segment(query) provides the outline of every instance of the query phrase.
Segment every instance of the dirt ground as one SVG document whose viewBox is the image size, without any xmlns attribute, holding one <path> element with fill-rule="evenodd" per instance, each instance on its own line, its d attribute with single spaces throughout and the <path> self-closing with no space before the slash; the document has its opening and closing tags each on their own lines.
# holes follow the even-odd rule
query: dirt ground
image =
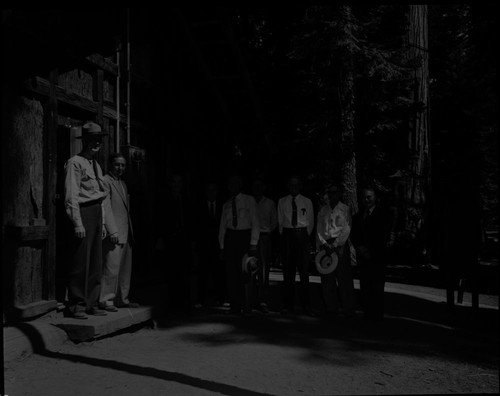
<svg viewBox="0 0 500 396">
<path fill-rule="evenodd" d="M 276 312 L 266 315 L 255 313 L 249 317 L 225 315 L 221 309 L 203 309 L 188 317 L 159 318 L 154 326 L 142 326 L 91 342 L 76 344 L 67 341 L 58 351 L 44 351 L 7 363 L 4 370 L 6 396 L 46 395 L 57 396 L 112 395 L 304 395 L 408 394 L 499 393 L 498 310 L 482 309 L 477 313 L 466 307 L 459 307 L 454 314 L 447 313 L 443 304 L 414 297 L 387 293 L 387 316 L 383 322 L 366 321 L 361 315 L 354 318 L 332 317 L 321 314 L 315 318 L 300 315 L 284 316 Z"/>
</svg>

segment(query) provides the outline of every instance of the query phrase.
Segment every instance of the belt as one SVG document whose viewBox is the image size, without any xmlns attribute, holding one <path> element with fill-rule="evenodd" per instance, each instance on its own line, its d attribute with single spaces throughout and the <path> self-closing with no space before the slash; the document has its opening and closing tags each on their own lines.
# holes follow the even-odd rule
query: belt
<svg viewBox="0 0 500 396">
<path fill-rule="evenodd" d="M 267 235 L 270 233 L 268 232 L 260 232 L 260 235 Z"/>
<path fill-rule="evenodd" d="M 283 228 L 284 231 L 291 232 L 300 232 L 304 230 L 307 230 L 307 227 L 299 227 L 295 228 Z"/>
<path fill-rule="evenodd" d="M 250 227 L 249 229 L 242 229 L 234 230 L 236 229 L 227 228 L 227 232 L 246 232 L 251 231 Z"/>
<path fill-rule="evenodd" d="M 79 204 L 80 207 L 86 207 L 99 204 L 100 205 L 102 201 L 102 199 L 98 199 L 100 200 L 94 200 Z"/>
</svg>

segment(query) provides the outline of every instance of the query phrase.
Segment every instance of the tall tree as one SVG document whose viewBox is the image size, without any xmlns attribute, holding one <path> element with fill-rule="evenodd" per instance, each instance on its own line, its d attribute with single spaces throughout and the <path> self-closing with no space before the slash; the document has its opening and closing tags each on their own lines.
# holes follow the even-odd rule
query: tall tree
<svg viewBox="0 0 500 396">
<path fill-rule="evenodd" d="M 358 210 L 357 193 L 356 160 L 354 146 L 354 120 L 355 116 L 354 105 L 355 96 L 354 89 L 353 46 L 355 41 L 352 30 L 353 19 L 351 7 L 348 5 L 340 5 L 340 25 L 344 28 L 339 29 L 339 37 L 341 62 L 339 84 L 340 124 L 340 142 L 341 164 L 341 182 L 345 189 L 344 200 L 355 214 Z"/>
<path fill-rule="evenodd" d="M 426 200 L 430 185 L 430 157 L 429 134 L 429 68 L 427 13 L 427 5 L 408 5 L 408 14 L 407 51 L 409 62 L 414 62 L 411 98 L 413 103 L 413 111 L 410 115 L 408 139 L 408 151 L 409 157 L 405 187 L 405 229 L 414 237 L 421 235 L 427 214 L 426 205 Z"/>
</svg>

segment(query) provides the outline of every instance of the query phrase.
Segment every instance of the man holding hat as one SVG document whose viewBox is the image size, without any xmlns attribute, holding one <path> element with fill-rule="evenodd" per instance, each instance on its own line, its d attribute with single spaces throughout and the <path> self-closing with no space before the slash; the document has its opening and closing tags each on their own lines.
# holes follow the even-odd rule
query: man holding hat
<svg viewBox="0 0 500 396">
<path fill-rule="evenodd" d="M 66 212 L 74 227 L 74 234 L 72 242 L 72 257 L 68 283 L 69 315 L 78 319 L 87 319 L 87 314 L 94 315 L 106 315 L 105 311 L 98 309 L 102 267 L 102 239 L 104 234 L 103 215 L 103 201 L 107 194 L 102 181 L 103 175 L 96 158 L 102 146 L 102 137 L 108 133 L 103 132 L 98 124 L 92 122 L 88 122 L 83 125 L 81 138 L 83 147 L 81 152 L 68 160 L 65 165 L 65 206 Z"/>
<path fill-rule="evenodd" d="M 336 314 L 339 313 L 339 306 L 342 305 L 343 313 L 347 316 L 352 316 L 354 313 L 355 297 L 352 273 L 350 266 L 350 259 L 349 250 L 346 245 L 351 229 L 351 217 L 350 208 L 340 201 L 341 193 L 341 189 L 336 184 L 332 184 L 327 187 L 328 202 L 320 209 L 317 218 L 317 244 L 319 248 L 323 250 L 317 256 L 326 255 L 330 256 L 329 266 L 322 266 L 318 259 L 316 264 L 321 277 L 321 288 L 324 301 L 328 313 Z"/>
<path fill-rule="evenodd" d="M 230 195 L 230 199 L 224 203 L 222 213 L 219 230 L 219 242 L 226 264 L 228 294 L 230 305 L 230 313 L 240 313 L 247 314 L 251 312 L 251 308 L 249 299 L 246 293 L 247 290 L 246 285 L 242 262 L 245 255 L 256 256 L 259 237 L 259 225 L 255 200 L 252 196 L 241 193 L 242 185 L 242 178 L 238 175 L 232 175 L 229 179 L 228 184 L 228 188 Z"/>
</svg>

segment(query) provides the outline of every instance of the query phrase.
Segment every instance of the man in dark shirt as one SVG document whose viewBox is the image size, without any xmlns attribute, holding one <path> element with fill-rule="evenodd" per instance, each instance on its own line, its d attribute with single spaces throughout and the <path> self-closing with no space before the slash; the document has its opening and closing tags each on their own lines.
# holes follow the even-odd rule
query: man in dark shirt
<svg viewBox="0 0 500 396">
<path fill-rule="evenodd" d="M 384 294 L 385 280 L 386 250 L 389 236 L 390 218 L 389 212 L 382 207 L 379 203 L 375 189 L 371 187 L 365 187 L 362 192 L 362 203 L 363 207 L 353 218 L 353 224 L 350 238 L 356 249 L 357 261 L 360 273 L 360 288 L 361 304 L 367 319 L 378 320 L 383 319 L 384 313 Z"/>
<path fill-rule="evenodd" d="M 197 265 L 196 271 L 197 289 L 197 307 L 202 306 L 207 303 L 209 298 L 214 297 L 218 305 L 222 305 L 227 301 L 226 288 L 226 277 L 224 264 L 220 257 L 220 250 L 218 236 L 223 203 L 219 197 L 219 187 L 216 181 L 208 181 L 205 186 L 204 194 L 197 206 L 196 220 L 197 224 L 196 237 Z M 213 295 L 209 294 L 213 291 Z"/>
</svg>

